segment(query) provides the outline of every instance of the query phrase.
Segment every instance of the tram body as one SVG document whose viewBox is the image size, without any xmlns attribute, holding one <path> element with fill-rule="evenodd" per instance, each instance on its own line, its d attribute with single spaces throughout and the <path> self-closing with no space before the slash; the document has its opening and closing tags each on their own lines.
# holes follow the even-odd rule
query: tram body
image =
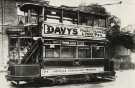
<svg viewBox="0 0 135 88">
<path fill-rule="evenodd" d="M 111 61 L 110 54 L 111 50 L 110 49 L 110 42 L 106 39 L 106 35 L 105 30 L 107 30 L 107 15 L 99 14 L 88 13 L 82 12 L 78 10 L 74 10 L 70 8 L 60 7 L 56 7 L 45 5 L 40 5 L 28 3 L 24 3 L 20 8 L 24 13 L 23 19 L 19 20 L 25 25 L 22 29 L 18 29 L 14 31 L 10 29 L 8 30 L 9 40 L 9 57 L 10 59 L 8 63 L 9 67 L 8 68 L 8 73 L 6 77 L 8 81 L 16 81 L 14 82 L 24 81 L 28 82 L 40 79 L 49 79 L 56 83 L 64 82 L 68 80 L 77 79 L 81 78 L 88 81 L 89 80 L 100 77 L 103 78 L 115 78 L 115 72 L 113 66 L 113 61 Z"/>
</svg>

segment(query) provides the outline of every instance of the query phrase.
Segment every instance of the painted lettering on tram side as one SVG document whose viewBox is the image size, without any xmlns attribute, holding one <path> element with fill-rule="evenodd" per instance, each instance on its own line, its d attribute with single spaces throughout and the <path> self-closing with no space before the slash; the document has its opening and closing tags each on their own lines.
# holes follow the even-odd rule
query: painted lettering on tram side
<svg viewBox="0 0 135 88">
<path fill-rule="evenodd" d="M 77 26 L 73 25 L 75 26 L 71 25 L 73 26 L 67 25 L 60 25 L 56 24 L 58 25 L 54 24 L 44 24 L 43 31 L 43 36 L 47 34 L 52 34 L 52 36 L 56 34 L 58 35 L 62 35 L 77 36 L 85 37 L 96 38 L 101 38 L 106 36 L 104 31 L 102 30 L 96 29 L 91 28 L 93 27 L 84 27 L 86 26 L 82 27 Z"/>
<path fill-rule="evenodd" d="M 44 25 L 44 31 L 45 29 L 44 33 L 47 34 L 55 34 L 66 35 L 64 34 L 71 35 L 77 35 L 78 33 L 78 29 L 74 28 L 62 27 L 57 26 L 55 27 L 56 26 Z"/>
</svg>

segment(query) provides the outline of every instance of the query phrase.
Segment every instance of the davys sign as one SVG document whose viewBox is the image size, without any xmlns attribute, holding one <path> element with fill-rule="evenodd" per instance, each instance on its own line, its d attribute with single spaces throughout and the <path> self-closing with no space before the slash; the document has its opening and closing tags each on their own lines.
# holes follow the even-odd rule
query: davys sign
<svg viewBox="0 0 135 88">
<path fill-rule="evenodd" d="M 82 38 L 86 38 L 84 37 L 91 38 L 105 38 L 105 36 L 106 36 L 104 31 L 100 29 L 94 28 L 89 26 L 71 25 L 57 24 L 48 23 L 44 23 L 43 25 L 42 36 L 47 37 L 67 37 Z"/>
</svg>

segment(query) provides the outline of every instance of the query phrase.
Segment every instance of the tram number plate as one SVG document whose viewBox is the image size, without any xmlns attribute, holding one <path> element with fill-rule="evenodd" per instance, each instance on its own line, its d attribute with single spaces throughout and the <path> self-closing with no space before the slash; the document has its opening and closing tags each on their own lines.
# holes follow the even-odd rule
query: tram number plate
<svg viewBox="0 0 135 88">
<path fill-rule="evenodd" d="M 51 76 L 64 75 L 68 75 L 81 74 L 94 73 L 99 73 L 104 71 L 104 67 L 92 67 L 86 68 L 82 68 L 76 67 L 78 68 L 51 68 L 41 69 L 41 76 Z"/>
</svg>

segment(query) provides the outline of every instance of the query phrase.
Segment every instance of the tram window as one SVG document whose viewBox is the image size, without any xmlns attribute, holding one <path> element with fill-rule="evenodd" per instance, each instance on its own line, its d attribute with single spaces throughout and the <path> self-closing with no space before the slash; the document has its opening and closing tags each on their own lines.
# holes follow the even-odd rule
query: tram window
<svg viewBox="0 0 135 88">
<path fill-rule="evenodd" d="M 60 57 L 60 46 L 55 46 L 55 44 L 53 48 L 51 45 L 47 45 L 45 48 L 45 57 L 48 58 L 56 58 Z"/>
<path fill-rule="evenodd" d="M 92 58 L 104 58 L 104 47 L 100 47 L 99 46 L 95 47 L 92 47 Z"/>
<path fill-rule="evenodd" d="M 83 25 L 87 25 L 87 17 L 86 16 L 82 16 L 80 19 L 80 23 Z"/>
<path fill-rule="evenodd" d="M 25 23 L 25 16 L 19 15 L 18 16 L 18 24 L 22 24 L 21 25 Z"/>
<path fill-rule="evenodd" d="M 38 15 L 38 11 L 34 10 L 36 9 L 31 9 L 31 15 Z"/>
<path fill-rule="evenodd" d="M 37 24 L 39 15 L 39 13 L 37 12 L 40 12 L 34 9 L 30 9 L 30 11 L 29 9 L 30 13 L 28 12 L 25 12 L 25 22 L 28 23 Z"/>
<path fill-rule="evenodd" d="M 10 38 L 9 41 L 9 53 L 10 59 L 18 59 L 19 58 L 18 45 L 18 39 L 14 38 Z"/>
<path fill-rule="evenodd" d="M 9 41 L 10 46 L 12 47 L 16 47 L 17 45 L 18 39 L 14 38 L 10 38 Z"/>
<path fill-rule="evenodd" d="M 99 26 L 99 19 L 95 18 L 97 19 L 94 19 L 94 26 L 97 27 Z"/>
<path fill-rule="evenodd" d="M 99 27 L 105 27 L 105 19 L 99 19 Z"/>
<path fill-rule="evenodd" d="M 76 54 L 75 49 L 75 47 L 71 47 L 67 46 L 69 47 L 66 46 L 64 47 L 60 47 L 62 48 L 61 51 L 61 57 L 64 58 L 75 58 Z"/>
<path fill-rule="evenodd" d="M 87 23 L 88 26 L 92 26 L 93 25 L 93 21 L 92 20 L 88 20 Z"/>
<path fill-rule="evenodd" d="M 38 17 L 38 12 L 36 10 L 32 9 L 31 10 L 31 18 L 30 22 L 34 24 L 36 24 L 38 22 L 38 18 L 37 15 Z"/>
<path fill-rule="evenodd" d="M 78 57 L 81 58 L 91 58 L 91 51 L 90 47 L 79 47 L 78 50 Z"/>
<path fill-rule="evenodd" d="M 99 27 L 105 27 L 105 19 L 101 18 L 103 19 L 99 18 L 95 18 L 94 21 L 94 26 Z"/>
<path fill-rule="evenodd" d="M 31 23 L 36 24 L 37 22 L 37 17 L 35 16 L 31 16 Z"/>
<path fill-rule="evenodd" d="M 89 18 L 88 16 L 87 25 L 89 26 L 93 26 L 93 17 L 91 15 Z"/>
</svg>

